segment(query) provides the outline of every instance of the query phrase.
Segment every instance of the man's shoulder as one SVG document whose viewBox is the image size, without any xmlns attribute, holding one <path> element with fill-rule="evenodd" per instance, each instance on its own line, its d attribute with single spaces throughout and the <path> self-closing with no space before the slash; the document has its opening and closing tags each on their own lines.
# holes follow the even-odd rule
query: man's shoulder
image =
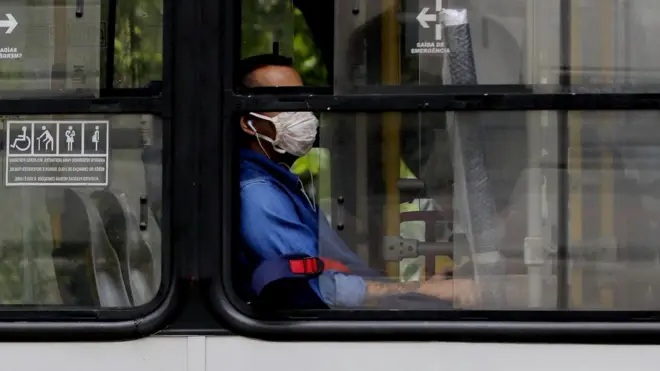
<svg viewBox="0 0 660 371">
<path fill-rule="evenodd" d="M 259 202 L 263 202 L 267 200 L 273 200 L 282 198 L 285 194 L 279 186 L 269 176 L 254 176 L 245 178 L 241 177 L 240 184 L 240 194 L 243 201 L 250 200 L 259 200 Z"/>
<path fill-rule="evenodd" d="M 252 184 L 266 184 L 270 183 L 270 176 L 256 169 L 246 166 L 241 166 L 240 173 L 240 184 L 241 190 L 248 186 Z"/>
<path fill-rule="evenodd" d="M 244 213 L 251 215 L 255 213 L 271 213 L 275 212 L 281 216 L 286 214 L 286 210 L 294 210 L 295 206 L 288 193 L 274 180 L 267 177 L 255 177 L 249 179 L 241 180 L 240 193 L 241 207 Z"/>
<path fill-rule="evenodd" d="M 271 186 L 270 178 L 263 176 L 258 176 L 254 177 L 245 178 L 241 177 L 240 182 L 240 186 L 241 192 L 245 191 L 248 187 L 252 186 L 251 188 L 258 187 L 262 186 L 267 188 Z"/>
</svg>

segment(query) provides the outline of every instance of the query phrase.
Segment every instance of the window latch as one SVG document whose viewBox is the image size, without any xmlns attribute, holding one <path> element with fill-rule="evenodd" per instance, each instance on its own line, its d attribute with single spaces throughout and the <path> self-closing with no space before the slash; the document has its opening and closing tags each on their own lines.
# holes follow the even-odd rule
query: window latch
<svg viewBox="0 0 660 371">
<path fill-rule="evenodd" d="M 82 18 L 84 14 L 84 0 L 76 0 L 76 8 L 75 12 L 76 18 Z"/>
<path fill-rule="evenodd" d="M 148 205 L 147 196 L 142 195 L 139 199 L 139 229 L 142 231 L 146 231 L 148 226 L 147 222 L 148 218 Z"/>
</svg>

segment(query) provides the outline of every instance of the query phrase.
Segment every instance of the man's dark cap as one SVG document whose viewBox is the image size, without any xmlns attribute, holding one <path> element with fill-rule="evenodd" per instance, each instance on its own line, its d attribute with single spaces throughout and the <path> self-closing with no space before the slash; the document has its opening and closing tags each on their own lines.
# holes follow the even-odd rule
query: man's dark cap
<svg viewBox="0 0 660 371">
<path fill-rule="evenodd" d="M 293 62 L 292 58 L 287 57 L 275 54 L 260 54 L 243 59 L 239 63 L 236 75 L 237 81 L 234 81 L 239 88 L 247 88 L 243 82 L 246 76 L 258 69 L 265 66 L 284 66 L 289 67 L 293 66 Z"/>
</svg>

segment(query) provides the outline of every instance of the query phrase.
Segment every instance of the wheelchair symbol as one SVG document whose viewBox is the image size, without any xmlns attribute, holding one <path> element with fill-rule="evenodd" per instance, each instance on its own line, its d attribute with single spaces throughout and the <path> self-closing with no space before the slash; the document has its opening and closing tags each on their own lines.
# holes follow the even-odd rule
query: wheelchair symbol
<svg viewBox="0 0 660 371">
<path fill-rule="evenodd" d="M 22 130 L 22 133 L 18 135 L 10 146 L 10 148 L 15 149 L 16 149 L 21 152 L 28 151 L 31 147 L 31 139 L 27 134 L 27 126 L 23 126 L 21 130 Z M 24 145 L 19 145 L 19 141 L 20 142 L 24 143 Z"/>
</svg>

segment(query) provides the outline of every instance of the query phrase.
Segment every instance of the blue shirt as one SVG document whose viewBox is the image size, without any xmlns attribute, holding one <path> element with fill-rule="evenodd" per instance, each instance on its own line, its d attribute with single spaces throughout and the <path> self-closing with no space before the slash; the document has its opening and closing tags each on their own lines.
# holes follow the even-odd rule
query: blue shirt
<svg viewBox="0 0 660 371">
<path fill-rule="evenodd" d="M 264 259 L 273 259 L 281 256 L 297 254 L 335 259 L 347 265 L 351 274 L 329 270 L 309 282 L 312 289 L 329 307 L 355 307 L 361 305 L 364 300 L 366 289 L 365 276 L 376 275 L 373 271 L 351 251 L 329 225 L 325 217 L 319 215 L 302 190 L 302 183 L 298 177 L 283 165 L 275 163 L 264 155 L 248 149 L 240 149 L 240 166 L 241 236 L 242 240 L 241 263 L 246 266 L 240 268 L 251 273 Z M 249 282 L 242 282 L 237 286 L 249 291 Z"/>
</svg>

